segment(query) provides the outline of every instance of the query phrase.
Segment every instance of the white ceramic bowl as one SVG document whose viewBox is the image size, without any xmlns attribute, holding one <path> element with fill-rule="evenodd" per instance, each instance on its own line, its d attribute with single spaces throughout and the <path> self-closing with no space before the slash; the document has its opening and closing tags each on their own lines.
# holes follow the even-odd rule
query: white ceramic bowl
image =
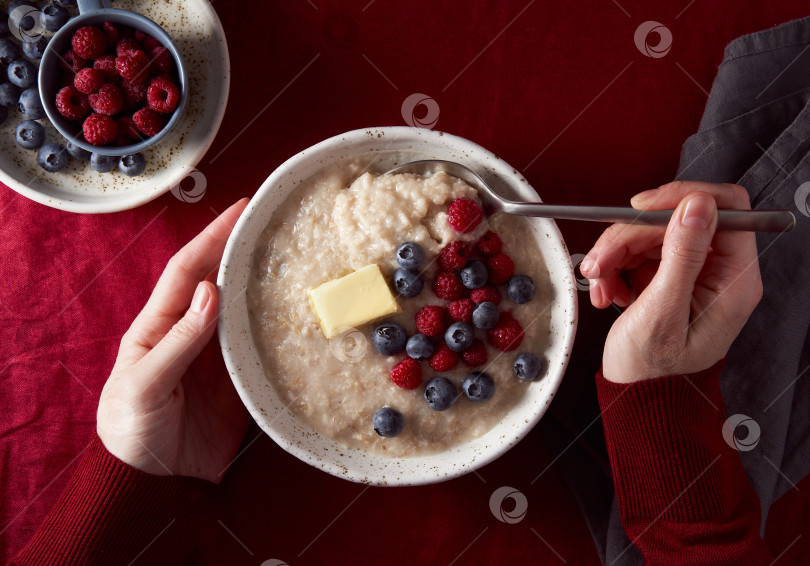
<svg viewBox="0 0 810 566">
<path fill-rule="evenodd" d="M 381 173 L 398 162 L 435 158 L 459 162 L 479 173 L 497 192 L 519 200 L 538 200 L 535 191 L 516 170 L 487 150 L 463 138 L 436 131 L 404 127 L 385 127 L 353 131 L 333 137 L 299 153 L 284 163 L 267 178 L 239 220 L 228 242 L 217 280 L 220 291 L 219 335 L 225 362 L 238 393 L 256 422 L 280 446 L 299 459 L 336 476 L 362 483 L 378 485 L 415 485 L 439 482 L 465 474 L 494 460 L 512 447 L 534 427 L 546 411 L 562 379 L 573 344 L 577 319 L 577 302 L 575 281 L 569 255 L 560 233 L 552 220 L 538 218 L 531 221 L 532 232 L 525 234 L 542 254 L 549 271 L 552 288 L 551 334 L 545 356 L 550 369 L 543 379 L 529 385 L 527 392 L 500 423 L 481 437 L 438 454 L 405 458 L 390 458 L 344 447 L 314 432 L 292 414 L 266 377 L 250 333 L 250 324 L 245 292 L 250 272 L 251 256 L 258 238 L 276 209 L 297 186 L 324 166 L 340 159 L 371 153 L 379 155 L 371 171 Z"/>
</svg>

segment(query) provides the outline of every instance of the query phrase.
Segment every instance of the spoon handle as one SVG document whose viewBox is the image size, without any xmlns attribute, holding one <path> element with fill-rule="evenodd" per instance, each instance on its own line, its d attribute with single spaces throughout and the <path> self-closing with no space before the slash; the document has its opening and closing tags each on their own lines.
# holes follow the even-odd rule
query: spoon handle
<svg viewBox="0 0 810 566">
<path fill-rule="evenodd" d="M 673 210 L 643 211 L 628 207 L 561 205 L 538 203 L 503 203 L 503 211 L 512 214 L 527 216 L 600 222 L 663 226 L 669 223 Z M 718 210 L 718 230 L 725 230 L 768 232 L 783 232 L 791 230 L 795 224 L 795 216 L 789 210 Z"/>
</svg>

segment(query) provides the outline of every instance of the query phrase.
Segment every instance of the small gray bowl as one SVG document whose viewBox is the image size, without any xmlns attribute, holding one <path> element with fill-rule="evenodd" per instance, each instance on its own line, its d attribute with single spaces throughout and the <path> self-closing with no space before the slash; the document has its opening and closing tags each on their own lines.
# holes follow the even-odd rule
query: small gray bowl
<svg viewBox="0 0 810 566">
<path fill-rule="evenodd" d="M 186 102 L 188 82 L 187 70 L 179 51 L 168 34 L 155 22 L 144 16 L 130 11 L 111 8 L 110 0 L 78 0 L 80 15 L 72 19 L 54 35 L 44 53 L 39 66 L 38 83 L 40 97 L 47 116 L 56 129 L 66 138 L 85 150 L 105 155 L 120 156 L 139 152 L 155 144 L 167 134 L 178 121 Z M 99 26 L 107 21 L 142 31 L 158 40 L 172 55 L 177 69 L 181 94 L 178 106 L 160 132 L 151 137 L 127 146 L 95 146 L 86 142 L 83 138 L 81 124 L 66 119 L 58 112 L 55 102 L 56 94 L 59 89 L 58 77 L 61 54 L 68 49 L 74 32 L 82 26 Z"/>
</svg>

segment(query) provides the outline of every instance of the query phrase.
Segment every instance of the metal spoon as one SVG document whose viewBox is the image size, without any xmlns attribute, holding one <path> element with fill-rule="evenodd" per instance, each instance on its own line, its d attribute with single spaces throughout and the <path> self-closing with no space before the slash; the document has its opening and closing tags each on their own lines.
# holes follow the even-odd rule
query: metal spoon
<svg viewBox="0 0 810 566">
<path fill-rule="evenodd" d="M 480 176 L 465 166 L 458 163 L 441 160 L 420 160 L 401 165 L 387 171 L 384 175 L 408 173 L 419 175 L 427 175 L 443 171 L 464 181 L 477 190 L 488 215 L 499 212 L 525 216 L 646 225 L 667 226 L 674 210 L 642 211 L 628 207 L 588 206 L 517 202 L 508 200 L 495 193 Z M 731 230 L 765 232 L 783 232 L 791 230 L 795 224 L 795 216 L 789 210 L 719 210 L 717 228 L 721 230 Z"/>
</svg>

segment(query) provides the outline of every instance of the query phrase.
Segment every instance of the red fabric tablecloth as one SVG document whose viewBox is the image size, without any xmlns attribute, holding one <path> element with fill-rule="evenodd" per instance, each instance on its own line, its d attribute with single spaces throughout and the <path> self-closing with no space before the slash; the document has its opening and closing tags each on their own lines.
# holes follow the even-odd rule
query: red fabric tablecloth
<svg viewBox="0 0 810 566">
<path fill-rule="evenodd" d="M 245 5 L 215 3 L 228 37 L 233 71 L 229 109 L 212 149 L 198 166 L 208 180 L 207 192 L 198 203 L 183 203 L 169 194 L 133 211 L 87 217 L 49 209 L 0 186 L 0 384 L 0 560 L 10 557 L 25 544 L 59 494 L 91 437 L 98 397 L 113 362 L 119 339 L 143 304 L 169 257 L 231 202 L 252 195 L 272 169 L 298 151 L 335 134 L 360 127 L 404 124 L 401 109 L 405 97 L 418 92 L 434 97 L 441 111 L 436 128 L 477 141 L 523 172 L 545 201 L 620 205 L 637 192 L 673 178 L 683 140 L 696 129 L 724 45 L 732 38 L 808 14 L 802 1 L 744 5 L 731 1 L 673 0 L 650 5 L 639 0 L 601 1 L 588 5 L 529 1 L 471 2 L 296 0 Z M 597 554 L 581 514 L 541 436 L 542 423 L 516 449 L 478 473 L 430 487 L 390 489 L 368 488 L 329 476 L 287 455 L 253 425 L 246 438 L 247 448 L 226 477 L 217 521 L 201 536 L 194 564 L 258 564 L 272 557 L 293 565 L 335 563 L 419 563 L 424 548 L 439 546 L 447 564 L 541 563 L 598 564 Z M 529 502 L 527 517 L 517 524 L 500 523 L 489 510 L 490 493 L 505 484 L 524 492 Z M 649 19 L 661 22 L 673 32 L 672 50 L 662 58 L 645 57 L 633 44 L 635 28 Z M 599 344 L 615 313 L 594 311 L 584 296 L 574 360 Z M 568 376 L 551 410 L 563 420 L 580 410 L 586 392 L 592 394 L 592 376 Z M 791 543 L 791 520 L 808 503 L 795 499 L 775 507 L 770 518 L 777 554 Z M 571 253 L 586 253 L 601 226 L 560 222 Z M 805 549 L 801 540 L 781 558 L 781 563 L 797 562 Z"/>
</svg>

